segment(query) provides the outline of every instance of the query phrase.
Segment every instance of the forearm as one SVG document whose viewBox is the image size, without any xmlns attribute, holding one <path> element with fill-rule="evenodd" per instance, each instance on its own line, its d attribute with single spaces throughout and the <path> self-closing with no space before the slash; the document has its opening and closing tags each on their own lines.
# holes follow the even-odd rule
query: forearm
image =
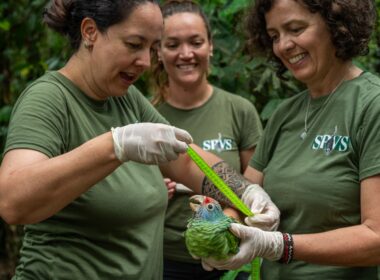
<svg viewBox="0 0 380 280">
<path fill-rule="evenodd" d="M 189 156 L 185 153 L 179 156 L 177 160 L 164 164 L 160 165 L 160 169 L 164 177 L 168 177 L 175 181 L 183 184 L 193 190 L 195 193 L 200 194 L 202 193 L 202 185 L 205 178 L 205 175 Z M 200 147 L 192 144 L 192 148 L 210 165 L 213 165 L 222 160 L 211 153 L 203 151 Z"/>
<path fill-rule="evenodd" d="M 231 203 L 208 178 L 204 174 L 188 155 L 183 154 L 175 161 L 160 166 L 163 175 L 183 184 L 192 189 L 194 192 L 212 197 L 227 206 L 234 207 Z M 241 197 L 246 187 L 251 183 L 235 170 L 226 163 L 224 162 L 218 157 L 211 153 L 205 152 L 195 145 L 191 145 L 223 180 L 239 197 Z"/>
<path fill-rule="evenodd" d="M 35 161 L 16 168 L 2 168 L 1 175 L 0 190 L 1 214 L 5 220 L 9 223 L 25 224 L 38 222 L 47 218 L 56 213 L 109 174 L 121 164 L 116 158 L 114 154 L 112 138 L 110 133 L 106 133 L 87 142 L 75 149 L 67 153 L 53 158 Z"/>
<path fill-rule="evenodd" d="M 354 266 L 374 266 L 380 264 L 380 233 L 375 231 L 364 224 L 356 226 L 348 227 L 322 233 L 312 234 L 297 234 L 293 235 L 294 245 L 294 259 L 301 260 L 312 263 L 327 265 Z"/>
<path fill-rule="evenodd" d="M 216 163 L 212 168 L 219 176 L 231 189 L 239 198 L 241 198 L 247 186 L 251 184 L 244 176 L 240 174 L 225 162 L 221 161 Z M 225 195 L 221 193 L 217 187 L 205 176 L 202 185 L 202 193 L 206 195 L 214 198 L 223 204 L 231 207 L 235 207 Z"/>
</svg>

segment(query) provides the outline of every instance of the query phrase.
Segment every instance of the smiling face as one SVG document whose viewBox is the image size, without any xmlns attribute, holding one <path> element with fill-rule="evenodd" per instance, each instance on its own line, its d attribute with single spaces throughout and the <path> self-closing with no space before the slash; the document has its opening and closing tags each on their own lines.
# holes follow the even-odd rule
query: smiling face
<svg viewBox="0 0 380 280">
<path fill-rule="evenodd" d="M 159 52 L 159 56 L 162 60 L 169 77 L 169 82 L 184 86 L 200 83 L 207 79 L 207 73 L 209 66 L 209 58 L 213 48 L 211 42 L 209 41 L 206 26 L 201 16 L 195 13 L 183 12 L 166 17 L 164 21 L 164 31 Z"/>
<path fill-rule="evenodd" d="M 334 75 L 336 68 L 341 62 L 335 55 L 335 48 L 331 40 L 330 33 L 322 17 L 316 13 L 312 13 L 304 6 L 296 0 L 277 0 L 270 11 L 265 15 L 268 35 L 273 39 L 273 49 L 274 53 L 291 72 L 295 78 L 308 85 L 317 84 L 324 80 L 330 74 Z"/>
<path fill-rule="evenodd" d="M 93 47 L 91 51 L 90 67 L 89 67 L 91 87 L 96 99 L 105 99 L 110 96 L 121 96 L 125 94 L 129 86 L 135 82 L 146 69 L 150 67 L 150 57 L 152 48 L 158 45 L 161 36 L 163 21 L 160 9 L 157 5 L 148 2 L 138 6 L 129 16 L 126 20 L 112 26 L 103 34 L 98 31 L 93 43 Z"/>
</svg>

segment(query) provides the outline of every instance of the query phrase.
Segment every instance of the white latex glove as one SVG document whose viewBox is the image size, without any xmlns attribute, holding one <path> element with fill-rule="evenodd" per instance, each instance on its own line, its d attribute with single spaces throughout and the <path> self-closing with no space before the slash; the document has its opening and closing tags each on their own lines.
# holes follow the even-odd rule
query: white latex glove
<svg viewBox="0 0 380 280">
<path fill-rule="evenodd" d="M 169 125 L 157 123 L 137 123 L 128 125 L 122 127 L 112 128 L 112 133 L 114 145 L 115 153 L 118 159 L 123 162 L 129 160 L 149 164 L 155 164 L 164 163 L 178 158 L 178 154 L 186 152 L 187 148 L 187 144 L 189 144 L 193 141 L 191 135 L 186 131 Z"/>
<path fill-rule="evenodd" d="M 240 239 L 240 245 L 239 252 L 226 260 L 216 260 L 212 258 L 202 258 L 202 265 L 204 269 L 210 271 L 215 268 L 219 270 L 230 270 L 237 269 L 246 264 L 251 262 L 254 258 L 259 257 L 265 258 L 272 261 L 278 260 L 282 257 L 284 246 L 283 236 L 281 232 L 267 232 L 254 227 L 250 227 L 235 223 L 232 223 L 230 229 L 231 232 Z"/>
<path fill-rule="evenodd" d="M 257 227 L 263 230 L 272 231 L 277 229 L 280 221 L 280 211 L 272 201 L 269 196 L 262 187 L 256 184 L 252 184 L 247 187 L 242 196 L 242 200 L 244 204 L 248 206 L 254 214 L 254 216 L 245 218 L 244 222 L 248 225 L 253 227 Z"/>
</svg>

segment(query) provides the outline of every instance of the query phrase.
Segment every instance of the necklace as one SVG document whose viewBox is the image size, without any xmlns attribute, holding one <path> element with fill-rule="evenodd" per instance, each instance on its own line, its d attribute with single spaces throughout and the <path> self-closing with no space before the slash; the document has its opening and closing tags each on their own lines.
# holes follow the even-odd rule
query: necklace
<svg viewBox="0 0 380 280">
<path fill-rule="evenodd" d="M 304 129 L 302 133 L 301 132 L 300 137 L 303 141 L 305 139 L 308 133 L 308 128 L 310 128 L 312 126 L 308 127 L 308 117 L 311 100 L 311 98 L 309 94 L 308 102 L 305 115 L 304 122 Z M 332 96 L 340 86 L 344 80 L 344 76 L 342 79 L 337 85 L 331 92 L 323 104 L 322 103 L 321 109 L 316 115 L 313 123 L 312 124 L 316 122 L 319 118 L 321 114 L 320 114 L 328 103 Z"/>
</svg>

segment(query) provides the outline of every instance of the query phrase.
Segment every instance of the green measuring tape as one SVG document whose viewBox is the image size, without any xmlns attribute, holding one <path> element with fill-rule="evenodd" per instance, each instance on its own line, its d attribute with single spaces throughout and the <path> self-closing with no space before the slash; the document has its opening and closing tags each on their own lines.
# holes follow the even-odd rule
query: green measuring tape
<svg viewBox="0 0 380 280">
<path fill-rule="evenodd" d="M 232 203 L 237 209 L 247 216 L 252 216 L 254 215 L 251 211 L 239 198 L 231 189 L 218 175 L 203 159 L 194 149 L 188 146 L 187 153 L 190 157 L 207 177 Z M 256 258 L 252 261 L 251 280 L 260 280 L 260 258 Z"/>
<path fill-rule="evenodd" d="M 252 216 L 254 215 L 251 211 L 239 198 L 231 189 L 216 173 L 202 158 L 195 150 L 188 146 L 187 153 L 196 164 L 212 183 L 228 198 L 237 209 L 247 216 Z"/>
</svg>

